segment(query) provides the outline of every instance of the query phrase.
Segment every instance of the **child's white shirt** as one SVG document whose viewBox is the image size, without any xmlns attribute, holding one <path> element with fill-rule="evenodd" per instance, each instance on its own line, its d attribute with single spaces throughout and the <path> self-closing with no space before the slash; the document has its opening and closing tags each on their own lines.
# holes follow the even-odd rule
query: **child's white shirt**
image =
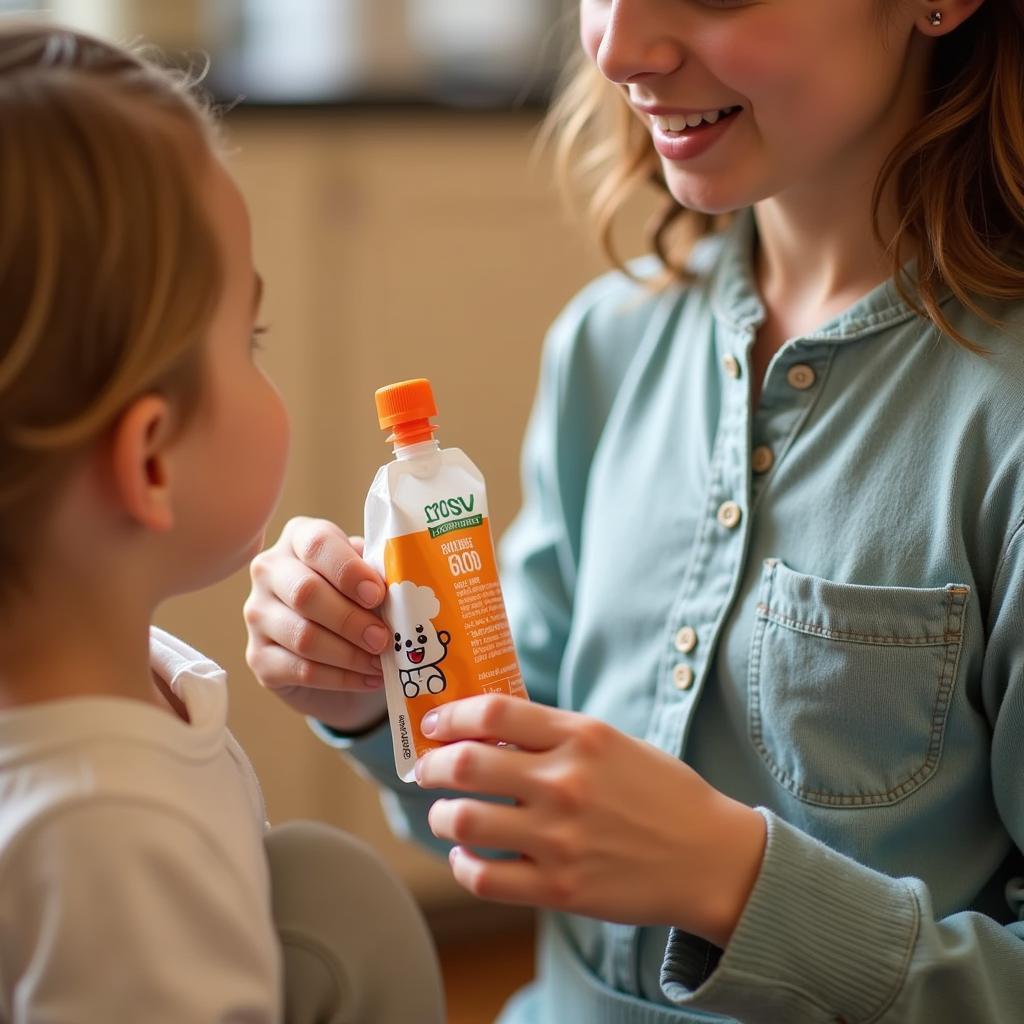
<svg viewBox="0 0 1024 1024">
<path fill-rule="evenodd" d="M 142 1024 L 261 1024 L 281 1019 L 281 971 L 263 843 L 265 808 L 252 765 L 227 728 L 226 674 L 216 665 L 171 635 L 154 628 L 150 640 L 151 665 L 188 708 L 189 724 L 155 705 L 129 699 L 89 697 L 40 703 L 0 713 L 0 1020 L 17 1024 Z"/>
</svg>

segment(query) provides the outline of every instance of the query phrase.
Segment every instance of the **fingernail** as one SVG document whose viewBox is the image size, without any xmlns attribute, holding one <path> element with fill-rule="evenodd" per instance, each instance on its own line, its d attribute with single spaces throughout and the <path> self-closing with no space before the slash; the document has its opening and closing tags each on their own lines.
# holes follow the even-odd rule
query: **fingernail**
<svg viewBox="0 0 1024 1024">
<path fill-rule="evenodd" d="M 384 681 L 382 677 L 376 676 L 368 676 L 365 680 L 364 684 L 367 689 L 374 690 L 378 689 L 383 685 Z"/>
<path fill-rule="evenodd" d="M 434 734 L 437 725 L 438 719 L 438 712 L 434 710 L 427 713 L 423 718 L 421 722 L 421 731 L 426 737 Z"/>
<path fill-rule="evenodd" d="M 360 601 L 365 607 L 370 608 L 376 607 L 381 599 L 380 589 L 378 585 L 369 581 L 364 581 L 357 586 L 356 591 L 358 597 Z"/>
<path fill-rule="evenodd" d="M 422 767 L 423 757 L 421 757 L 415 762 L 414 769 L 414 775 L 417 781 L 420 781 L 422 772 Z"/>
<path fill-rule="evenodd" d="M 459 852 L 459 847 L 452 847 L 449 852 L 448 857 L 450 864 L 454 864 Z"/>
<path fill-rule="evenodd" d="M 384 648 L 389 636 L 388 632 L 382 626 L 376 625 L 370 625 L 364 632 L 363 637 L 366 644 L 371 651 L 375 653 L 380 651 Z"/>
</svg>

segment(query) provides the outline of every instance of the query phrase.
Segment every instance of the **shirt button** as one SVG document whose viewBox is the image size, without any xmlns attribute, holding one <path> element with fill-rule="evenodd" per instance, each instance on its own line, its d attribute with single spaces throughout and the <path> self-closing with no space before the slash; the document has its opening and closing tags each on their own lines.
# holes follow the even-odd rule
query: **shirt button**
<svg viewBox="0 0 1024 1024">
<path fill-rule="evenodd" d="M 674 668 L 673 675 L 674 685 L 678 690 L 683 691 L 690 689 L 694 681 L 694 675 L 693 671 L 689 666 L 680 664 Z"/>
<path fill-rule="evenodd" d="M 738 360 L 730 354 L 723 357 L 723 364 L 726 374 L 734 380 L 739 378 L 741 369 Z"/>
<path fill-rule="evenodd" d="M 680 629 L 675 636 L 675 646 L 678 651 L 685 654 L 690 653 L 696 646 L 698 638 L 696 632 L 692 627 L 687 626 Z"/>
<path fill-rule="evenodd" d="M 774 454 L 772 450 L 769 446 L 763 445 L 755 448 L 752 454 L 752 468 L 755 473 L 762 474 L 770 470 L 774 463 Z"/>
<path fill-rule="evenodd" d="M 717 512 L 717 519 L 720 525 L 728 529 L 734 529 L 740 522 L 742 513 L 738 504 L 733 501 L 725 501 L 719 508 Z"/>
<path fill-rule="evenodd" d="M 809 366 L 805 364 L 795 364 L 788 369 L 787 376 L 788 383 L 795 389 L 803 392 L 813 386 L 816 380 L 816 376 L 814 370 Z"/>
</svg>

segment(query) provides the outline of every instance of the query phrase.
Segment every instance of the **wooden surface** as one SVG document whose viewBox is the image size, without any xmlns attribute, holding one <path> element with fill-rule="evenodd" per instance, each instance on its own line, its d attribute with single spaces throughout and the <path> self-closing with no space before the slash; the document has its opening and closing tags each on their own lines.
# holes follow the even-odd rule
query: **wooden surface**
<svg viewBox="0 0 1024 1024">
<path fill-rule="evenodd" d="M 448 1012 L 448 1024 L 490 1024 L 512 994 L 534 977 L 535 936 L 533 927 L 520 926 L 495 931 L 483 930 L 439 941 L 439 951 L 444 979 Z"/>
</svg>

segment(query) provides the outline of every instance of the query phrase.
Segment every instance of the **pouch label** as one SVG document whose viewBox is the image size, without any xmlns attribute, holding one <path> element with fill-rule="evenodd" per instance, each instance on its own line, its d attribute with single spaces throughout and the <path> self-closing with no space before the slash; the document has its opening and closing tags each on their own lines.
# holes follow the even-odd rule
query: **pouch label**
<svg viewBox="0 0 1024 1024">
<path fill-rule="evenodd" d="M 384 572 L 389 594 L 382 612 L 391 629 L 391 646 L 383 654 L 392 663 L 401 687 L 416 756 L 437 745 L 423 738 L 419 725 L 426 712 L 451 700 L 492 691 L 526 697 L 502 597 L 488 519 L 480 514 L 387 540 L 384 553 Z M 460 536 L 441 539 L 458 529 Z"/>
</svg>

